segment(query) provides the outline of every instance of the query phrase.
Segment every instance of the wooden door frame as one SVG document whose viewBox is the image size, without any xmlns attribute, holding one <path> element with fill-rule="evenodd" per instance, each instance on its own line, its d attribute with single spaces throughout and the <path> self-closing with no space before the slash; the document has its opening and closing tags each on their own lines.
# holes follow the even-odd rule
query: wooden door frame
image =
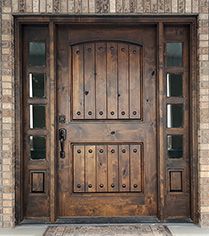
<svg viewBox="0 0 209 236">
<path fill-rule="evenodd" d="M 50 56 L 49 60 L 50 92 L 50 105 L 49 103 L 50 114 L 55 114 L 50 116 L 50 167 L 50 198 L 49 202 L 50 206 L 50 216 L 47 222 L 54 223 L 57 221 L 56 206 L 56 185 L 57 181 L 56 170 L 56 151 L 54 147 L 56 147 L 56 26 L 60 24 L 111 24 L 116 25 L 121 23 L 125 25 L 132 24 L 149 24 L 156 25 L 157 29 L 157 47 L 158 52 L 157 57 L 157 117 L 157 159 L 159 160 L 157 168 L 158 176 L 158 212 L 157 216 L 160 221 L 164 221 L 165 189 L 164 181 L 166 176 L 164 162 L 165 155 L 164 142 L 164 131 L 162 118 L 164 114 L 162 105 L 164 101 L 162 94 L 163 88 L 163 75 L 164 71 L 163 67 L 164 61 L 164 57 L 163 53 L 164 47 L 163 36 L 164 25 L 189 25 L 190 29 L 190 73 L 189 71 L 190 79 L 189 89 L 190 95 L 190 125 L 189 136 L 192 146 L 190 150 L 190 175 L 193 188 L 191 192 L 191 217 L 194 223 L 198 223 L 199 219 L 198 190 L 198 131 L 198 122 L 199 118 L 197 106 L 198 102 L 197 57 L 197 15 L 182 16 L 178 15 L 172 16 L 144 16 L 134 15 L 130 16 L 124 15 L 108 15 L 104 16 L 94 15 L 84 15 L 80 16 L 70 15 L 40 15 L 14 14 L 15 30 L 15 120 L 15 192 L 16 196 L 15 209 L 15 213 L 16 223 L 25 222 L 35 222 L 29 221 L 23 219 L 23 178 L 22 174 L 23 168 L 23 156 L 22 113 L 23 100 L 22 93 L 22 39 L 22 30 L 24 25 L 39 25 L 43 24 L 48 25 L 49 35 L 49 44 Z M 39 221 L 35 220 L 36 224 Z"/>
</svg>

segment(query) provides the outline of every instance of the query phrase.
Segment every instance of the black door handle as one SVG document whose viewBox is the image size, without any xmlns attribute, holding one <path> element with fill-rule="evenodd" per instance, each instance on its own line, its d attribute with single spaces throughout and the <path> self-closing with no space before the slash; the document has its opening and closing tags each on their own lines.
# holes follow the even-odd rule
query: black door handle
<svg viewBox="0 0 209 236">
<path fill-rule="evenodd" d="M 64 143 L 64 142 L 66 139 L 67 132 L 66 129 L 62 128 L 60 129 L 59 130 L 59 134 L 60 148 L 61 148 L 60 153 L 60 158 L 65 158 Z"/>
</svg>

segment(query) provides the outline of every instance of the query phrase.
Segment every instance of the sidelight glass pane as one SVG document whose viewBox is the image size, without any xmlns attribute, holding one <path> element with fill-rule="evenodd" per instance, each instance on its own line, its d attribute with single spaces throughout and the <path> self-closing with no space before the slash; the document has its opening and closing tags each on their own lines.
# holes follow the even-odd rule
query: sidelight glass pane
<svg viewBox="0 0 209 236">
<path fill-rule="evenodd" d="M 173 66 L 177 67 L 178 66 L 182 66 L 182 43 L 166 43 L 166 65 L 169 66 Z"/>
<path fill-rule="evenodd" d="M 179 74 L 167 73 L 166 78 L 167 76 L 167 97 L 179 97 L 183 96 L 183 88 L 182 84 L 183 86 L 182 79 L 182 74 Z"/>
<path fill-rule="evenodd" d="M 34 160 L 42 159 L 46 159 L 46 137 L 44 136 L 31 136 L 29 137 L 30 141 L 30 158 Z"/>
<path fill-rule="evenodd" d="M 36 128 L 45 128 L 45 122 L 46 124 L 45 120 L 46 114 L 45 109 L 45 105 L 30 105 L 30 127 L 31 129 Z"/>
<path fill-rule="evenodd" d="M 182 158 L 183 156 L 183 136 L 181 135 L 168 135 L 167 138 L 167 149 L 168 157 L 171 158 Z"/>
<path fill-rule="evenodd" d="M 167 127 L 170 128 L 178 128 L 183 127 L 183 104 L 167 104 Z"/>
<path fill-rule="evenodd" d="M 45 64 L 45 43 L 43 42 L 30 42 L 29 45 L 29 65 L 34 66 L 44 66 Z"/>
<path fill-rule="evenodd" d="M 34 74 L 30 73 L 29 76 L 29 94 L 30 98 L 36 97 L 37 98 L 43 98 L 47 97 L 45 95 L 45 75 L 43 74 Z"/>
</svg>

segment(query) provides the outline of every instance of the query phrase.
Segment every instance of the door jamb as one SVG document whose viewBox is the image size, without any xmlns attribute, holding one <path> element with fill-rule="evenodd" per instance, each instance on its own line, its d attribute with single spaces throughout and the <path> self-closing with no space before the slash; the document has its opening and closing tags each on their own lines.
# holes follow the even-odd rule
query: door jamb
<svg viewBox="0 0 209 236">
<path fill-rule="evenodd" d="M 108 16 L 88 15 L 84 16 L 64 15 L 60 16 L 56 15 L 52 16 L 47 15 L 43 16 L 35 15 L 14 14 L 15 21 L 15 155 L 16 159 L 15 166 L 15 213 L 16 223 L 20 223 L 23 219 L 23 178 L 21 174 L 23 170 L 22 149 L 23 145 L 22 128 L 22 104 L 23 100 L 22 93 L 22 47 L 21 43 L 22 33 L 22 26 L 30 24 L 48 24 L 50 40 L 49 44 L 50 50 L 50 56 L 49 60 L 50 68 L 50 114 L 54 114 L 50 119 L 50 162 L 51 166 L 50 175 L 50 215 L 49 222 L 55 223 L 57 218 L 56 209 L 56 184 L 57 180 L 56 173 L 56 150 L 53 148 L 56 147 L 56 25 L 65 23 L 78 24 L 82 23 L 91 24 L 104 24 L 108 23 L 119 24 L 122 22 L 125 24 L 155 24 L 158 30 L 157 43 L 159 54 L 158 52 L 157 87 L 157 103 L 158 107 L 157 116 L 157 141 L 158 139 L 157 159 L 160 160 L 157 167 L 158 175 L 158 217 L 162 222 L 164 219 L 164 192 L 166 191 L 164 187 L 165 170 L 164 166 L 163 133 L 161 121 L 161 117 L 164 115 L 160 103 L 162 100 L 161 92 L 162 88 L 163 70 L 163 44 L 162 40 L 163 34 L 163 27 L 164 23 L 175 24 L 186 24 L 190 26 L 190 56 L 190 86 L 190 98 L 191 102 L 190 109 L 190 142 L 192 145 L 190 152 L 190 165 L 191 179 L 193 190 L 191 193 L 191 215 L 194 223 L 198 223 L 199 219 L 198 192 L 198 175 L 197 171 L 198 163 L 198 127 L 197 122 L 199 117 L 197 106 L 198 102 L 197 69 L 197 23 L 196 15 L 188 16 L 139 16 L 135 15 L 131 16 L 120 15 Z"/>
</svg>

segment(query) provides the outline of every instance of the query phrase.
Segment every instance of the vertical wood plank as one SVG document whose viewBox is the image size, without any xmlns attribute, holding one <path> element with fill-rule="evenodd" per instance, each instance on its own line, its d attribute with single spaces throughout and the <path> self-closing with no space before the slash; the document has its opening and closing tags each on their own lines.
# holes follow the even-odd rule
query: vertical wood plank
<svg viewBox="0 0 209 236">
<path fill-rule="evenodd" d="M 84 45 L 84 71 L 85 94 L 85 118 L 88 119 L 95 119 L 95 46 L 93 43 L 89 43 Z"/>
<path fill-rule="evenodd" d="M 97 43 L 96 46 L 96 118 L 99 119 L 105 119 L 106 117 L 106 110 L 107 105 L 106 103 L 107 99 L 106 82 L 106 72 L 107 64 L 106 43 Z"/>
<path fill-rule="evenodd" d="M 130 188 L 132 192 L 137 191 L 141 191 L 142 189 L 142 163 L 141 158 L 142 160 L 141 153 L 141 145 L 130 145 L 130 181 Z"/>
<path fill-rule="evenodd" d="M 84 192 L 84 146 L 78 145 L 79 146 L 74 146 L 73 152 L 74 162 L 74 171 L 73 176 L 74 174 L 74 192 Z"/>
<path fill-rule="evenodd" d="M 83 119 L 84 117 L 84 89 L 83 80 L 84 74 L 83 70 L 84 66 L 83 59 L 83 46 L 81 45 L 77 45 L 72 48 L 73 59 L 73 118 L 76 119 Z"/>
<path fill-rule="evenodd" d="M 158 214 L 160 219 L 164 219 L 165 196 L 165 163 L 164 159 L 165 155 L 164 146 L 164 119 L 165 115 L 164 108 L 164 92 L 163 94 L 164 88 L 164 78 L 163 74 L 164 58 L 164 27 L 163 23 L 160 22 L 158 25 L 158 52 L 159 50 L 158 57 L 158 79 L 157 83 L 158 89 L 157 95 L 158 93 L 158 116 L 157 114 L 158 120 L 157 132 L 158 136 L 157 142 L 158 150 L 158 155 L 159 159 L 158 164 L 158 184 L 159 182 L 158 189 L 158 203 L 159 201 L 158 208 Z"/>
<path fill-rule="evenodd" d="M 50 80 L 50 90 L 49 88 L 50 94 L 49 93 L 50 101 L 50 106 L 49 104 L 50 113 L 50 156 L 49 154 L 50 160 L 50 210 L 50 219 L 52 223 L 55 222 L 56 218 L 56 179 L 55 168 L 56 170 L 55 153 L 56 151 L 54 147 L 56 147 L 56 122 L 55 118 L 56 110 L 56 86 L 55 77 L 56 79 L 55 68 L 55 27 L 53 23 L 54 22 L 50 22 L 49 27 L 49 45 L 50 57 L 49 61 L 50 65 L 49 64 L 50 72 L 49 70 Z"/>
<path fill-rule="evenodd" d="M 118 105 L 117 100 L 118 95 L 117 92 L 117 43 L 116 43 L 110 42 L 112 43 L 107 43 L 107 117 L 110 119 L 114 119 L 118 117 L 118 113 L 117 108 Z"/>
<path fill-rule="evenodd" d="M 130 59 L 129 68 L 130 88 L 130 118 L 140 118 L 141 110 L 141 67 L 140 63 L 141 65 L 140 59 L 141 61 L 141 52 L 140 47 L 134 45 L 130 45 L 129 48 L 130 56 L 129 61 Z"/>
<path fill-rule="evenodd" d="M 85 185 L 86 183 L 85 190 L 87 192 L 95 192 L 96 190 L 96 165 L 95 150 L 95 146 L 87 145 L 85 147 Z"/>
<path fill-rule="evenodd" d="M 123 43 L 119 43 L 121 44 L 118 44 L 118 114 L 119 118 L 123 119 L 124 118 L 128 118 L 129 116 L 129 92 L 129 83 L 128 72 L 129 74 L 128 67 L 128 45 Z"/>
<path fill-rule="evenodd" d="M 14 66 L 15 70 L 16 86 L 17 90 L 15 98 L 16 100 L 15 104 L 14 104 L 16 112 L 15 113 L 15 131 L 16 129 L 15 136 L 16 143 L 15 154 L 15 175 L 16 181 L 15 179 L 16 190 L 15 194 L 16 194 L 15 198 L 16 198 L 15 210 L 16 214 L 16 223 L 20 223 L 20 222 L 23 218 L 24 199 L 23 188 L 24 187 L 23 178 L 24 169 L 23 166 L 24 155 L 23 148 L 23 137 L 22 132 L 24 125 L 23 127 L 23 122 L 21 122 L 23 119 L 23 113 L 22 115 L 23 107 L 23 103 L 20 101 L 23 101 L 22 80 L 23 78 L 22 73 L 23 75 L 22 68 L 22 54 L 24 46 L 24 41 L 23 44 L 20 38 L 22 38 L 22 33 L 20 24 L 16 21 L 14 21 L 15 33 L 14 31 L 15 37 L 15 48 L 14 46 L 16 62 Z M 14 9 L 18 9 L 18 5 L 14 7 L 16 8 Z"/>
<path fill-rule="evenodd" d="M 129 145 L 119 145 L 119 189 L 121 192 L 126 191 L 126 192 L 129 191 L 129 177 L 130 172 L 129 167 Z"/>
<path fill-rule="evenodd" d="M 118 174 L 118 146 L 116 145 L 108 145 L 108 192 L 117 192 L 118 190 L 119 177 Z"/>
<path fill-rule="evenodd" d="M 191 194 L 191 218 L 193 219 L 194 223 L 198 224 L 199 220 L 198 203 L 198 174 L 197 170 L 198 162 L 198 125 L 197 127 L 198 120 L 198 116 L 195 114 L 198 114 L 198 104 L 197 106 L 198 98 L 197 100 L 198 94 L 198 80 L 196 67 L 197 51 L 197 42 L 196 38 L 197 32 L 197 28 L 196 21 L 194 21 L 190 26 L 190 55 L 192 55 L 192 57 L 190 57 L 190 64 L 192 69 L 190 75 L 190 89 L 192 98 L 190 103 L 191 109 L 191 122 L 190 127 L 191 131 L 190 135 L 191 135 L 190 141 L 192 148 L 190 153 L 191 159 L 190 165 L 191 167 L 191 174 L 192 178 L 193 186 L 192 185 L 193 190 Z M 192 9 L 195 11 L 196 7 Z M 193 1 L 193 5 L 194 3 L 196 1 Z"/>
<path fill-rule="evenodd" d="M 105 145 L 98 145 L 96 149 L 97 161 L 97 192 L 106 192 L 107 190 L 107 146 Z"/>
</svg>

